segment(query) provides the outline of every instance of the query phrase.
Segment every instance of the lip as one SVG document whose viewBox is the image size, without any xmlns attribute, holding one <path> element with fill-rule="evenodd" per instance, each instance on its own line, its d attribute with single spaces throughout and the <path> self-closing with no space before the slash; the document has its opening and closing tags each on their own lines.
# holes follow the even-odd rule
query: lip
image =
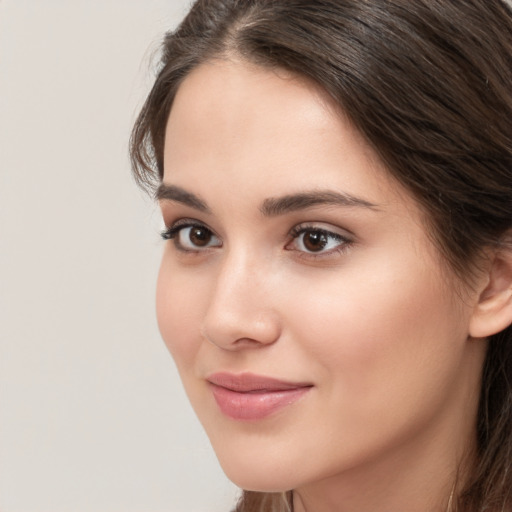
<svg viewBox="0 0 512 512">
<path fill-rule="evenodd" d="M 207 379 L 215 399 L 222 413 L 232 419 L 249 421 L 262 419 L 294 403 L 301 398 L 312 388 L 312 384 L 301 382 L 290 382 L 249 373 L 235 374 L 222 372 L 209 375 Z"/>
</svg>

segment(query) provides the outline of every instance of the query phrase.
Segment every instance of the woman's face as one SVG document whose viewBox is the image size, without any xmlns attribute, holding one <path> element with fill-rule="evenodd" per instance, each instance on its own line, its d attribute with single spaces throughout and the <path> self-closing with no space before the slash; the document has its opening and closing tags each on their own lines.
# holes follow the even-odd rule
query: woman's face
<svg viewBox="0 0 512 512">
<path fill-rule="evenodd" d="M 279 70 L 274 71 L 235 61 L 220 60 L 201 65 L 186 78 L 177 94 L 167 126 L 163 183 L 158 194 L 168 233 L 158 282 L 157 307 L 160 331 L 175 360 L 189 397 L 229 478 L 244 488 L 270 491 L 301 487 L 329 477 L 344 475 L 389 461 L 452 456 L 472 436 L 483 353 L 481 345 L 467 339 L 472 297 L 461 299 L 429 238 L 419 208 L 407 192 L 394 182 L 365 141 L 318 88 Z"/>
</svg>

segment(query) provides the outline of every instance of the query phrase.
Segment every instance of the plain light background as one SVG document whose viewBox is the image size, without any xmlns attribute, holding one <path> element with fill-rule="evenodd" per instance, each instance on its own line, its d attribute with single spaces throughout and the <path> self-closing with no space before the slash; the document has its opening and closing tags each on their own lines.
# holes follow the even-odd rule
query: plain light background
<svg viewBox="0 0 512 512">
<path fill-rule="evenodd" d="M 0 512 L 228 512 L 235 502 L 236 488 L 225 479 L 183 392 L 173 364 L 158 334 L 154 312 L 154 286 L 161 248 L 159 216 L 153 204 L 137 190 L 128 172 L 127 145 L 130 127 L 151 83 L 151 58 L 164 31 L 174 26 L 186 11 L 188 0 L 0 0 Z"/>
<path fill-rule="evenodd" d="M 207 440 L 184 395 L 174 365 L 157 331 L 154 309 L 154 286 L 161 248 L 159 215 L 154 205 L 137 190 L 131 178 L 127 156 L 127 142 L 131 125 L 152 80 L 151 58 L 164 31 L 174 26 L 186 11 L 188 0 L 0 0 L 0 512 L 228 512 L 234 504 L 236 491 L 221 472 Z"/>
</svg>

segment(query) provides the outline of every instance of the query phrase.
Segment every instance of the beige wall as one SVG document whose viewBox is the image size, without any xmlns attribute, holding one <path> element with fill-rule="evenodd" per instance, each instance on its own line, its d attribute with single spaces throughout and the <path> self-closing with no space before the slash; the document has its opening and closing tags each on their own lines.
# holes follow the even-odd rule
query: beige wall
<svg viewBox="0 0 512 512">
<path fill-rule="evenodd" d="M 182 0 L 0 0 L 0 511 L 6 512 L 227 512 L 233 503 L 234 487 L 226 481 L 183 394 L 173 364 L 160 339 L 154 320 L 154 284 L 160 249 L 158 216 L 150 201 L 145 200 L 131 181 L 126 153 L 129 127 L 150 81 L 147 58 L 163 31 L 177 22 L 189 2 Z"/>
</svg>

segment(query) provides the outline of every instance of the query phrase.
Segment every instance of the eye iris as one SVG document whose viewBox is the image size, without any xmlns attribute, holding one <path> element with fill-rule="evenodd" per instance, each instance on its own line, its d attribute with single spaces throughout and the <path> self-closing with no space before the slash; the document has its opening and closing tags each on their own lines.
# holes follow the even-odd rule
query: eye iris
<svg viewBox="0 0 512 512">
<path fill-rule="evenodd" d="M 309 231 L 304 234 L 303 242 L 306 249 L 313 252 L 317 252 L 323 249 L 327 245 L 328 241 L 327 236 L 323 233 L 319 231 Z"/>
<path fill-rule="evenodd" d="M 196 246 L 205 246 L 211 241 L 212 233 L 207 229 L 203 227 L 193 227 L 190 231 L 189 236 L 190 242 Z"/>
</svg>

